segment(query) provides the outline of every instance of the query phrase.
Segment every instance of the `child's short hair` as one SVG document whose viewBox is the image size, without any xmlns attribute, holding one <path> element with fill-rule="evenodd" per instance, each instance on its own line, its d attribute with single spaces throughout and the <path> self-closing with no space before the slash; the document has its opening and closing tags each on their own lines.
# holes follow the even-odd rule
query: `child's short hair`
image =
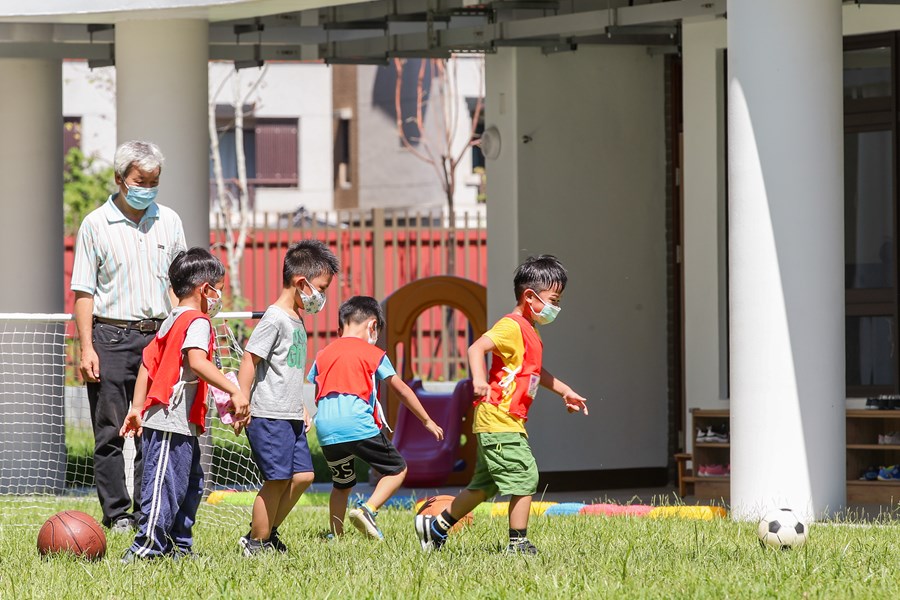
<svg viewBox="0 0 900 600">
<path fill-rule="evenodd" d="M 283 270 L 283 283 L 284 287 L 291 287 L 294 276 L 301 276 L 309 280 L 325 274 L 336 275 L 340 269 L 340 262 L 336 255 L 330 250 L 326 244 L 318 240 L 306 240 L 293 244 L 289 247 L 284 259 Z"/>
<path fill-rule="evenodd" d="M 207 283 L 214 285 L 225 278 L 225 268 L 221 261 L 207 250 L 200 247 L 193 247 L 186 251 L 179 252 L 169 267 L 168 274 L 173 291 L 178 298 L 182 299 L 190 295 L 194 289 Z"/>
<path fill-rule="evenodd" d="M 530 289 L 538 293 L 548 289 L 557 288 L 560 293 L 565 289 L 567 282 L 567 271 L 560 261 L 554 255 L 542 255 L 535 257 L 528 257 L 516 270 L 514 276 L 514 288 L 516 300 L 520 299 L 526 290 Z"/>
<path fill-rule="evenodd" d="M 379 331 L 383 330 L 385 322 L 381 306 L 375 298 L 368 296 L 353 296 L 341 305 L 339 311 L 339 321 L 342 328 L 353 323 L 361 323 L 374 317 L 376 320 L 376 326 Z"/>
</svg>

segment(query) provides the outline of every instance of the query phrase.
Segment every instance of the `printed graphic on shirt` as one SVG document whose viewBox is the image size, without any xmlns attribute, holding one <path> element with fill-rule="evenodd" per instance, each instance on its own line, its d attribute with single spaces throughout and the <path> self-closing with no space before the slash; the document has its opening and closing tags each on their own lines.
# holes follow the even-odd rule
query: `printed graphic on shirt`
<svg viewBox="0 0 900 600">
<path fill-rule="evenodd" d="M 302 329 L 294 329 L 293 334 L 292 343 L 288 352 L 287 359 L 287 366 L 291 368 L 303 370 L 305 367 L 305 356 L 306 338 Z"/>
</svg>

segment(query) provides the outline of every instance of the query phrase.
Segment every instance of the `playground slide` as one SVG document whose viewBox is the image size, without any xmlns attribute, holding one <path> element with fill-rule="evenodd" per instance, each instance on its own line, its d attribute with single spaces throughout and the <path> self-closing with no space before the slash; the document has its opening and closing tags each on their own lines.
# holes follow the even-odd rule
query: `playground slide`
<svg viewBox="0 0 900 600">
<path fill-rule="evenodd" d="M 426 391 L 419 380 L 410 381 L 410 386 L 432 419 L 443 428 L 445 437 L 442 442 L 437 442 L 416 417 L 404 406 L 400 406 L 392 442 L 407 462 L 408 469 L 404 487 L 436 487 L 444 485 L 452 472 L 459 453 L 463 418 L 473 399 L 473 389 L 471 379 L 459 381 L 451 394 Z"/>
</svg>

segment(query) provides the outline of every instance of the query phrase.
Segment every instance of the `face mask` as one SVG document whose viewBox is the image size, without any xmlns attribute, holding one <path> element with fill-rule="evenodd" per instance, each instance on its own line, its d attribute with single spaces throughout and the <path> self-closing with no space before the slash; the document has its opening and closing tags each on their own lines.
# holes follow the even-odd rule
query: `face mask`
<svg viewBox="0 0 900 600">
<path fill-rule="evenodd" d="M 307 295 L 299 288 L 297 288 L 304 310 L 308 313 L 313 314 L 318 313 L 324 306 L 326 302 L 326 298 L 324 294 L 314 288 L 310 285 L 312 291 L 312 295 Z"/>
<path fill-rule="evenodd" d="M 156 197 L 158 193 L 158 187 L 147 188 L 141 187 L 130 187 L 125 183 L 127 191 L 125 198 L 127 204 L 136 210 L 143 210 L 149 207 Z"/>
<path fill-rule="evenodd" d="M 373 328 L 367 340 L 370 345 L 376 345 L 378 340 L 378 335 L 377 328 Z"/>
<path fill-rule="evenodd" d="M 536 296 L 544 305 L 542 309 L 539 313 L 534 313 L 533 308 L 532 311 L 535 322 L 540 325 L 544 325 L 552 323 L 561 311 L 561 307 L 549 303 L 543 300 L 540 296 L 535 293 Z"/>
<path fill-rule="evenodd" d="M 211 318 L 216 316 L 220 311 L 222 307 L 222 292 L 216 288 L 213 287 L 212 290 L 216 292 L 217 296 L 215 298 L 211 298 L 207 296 L 207 315 Z"/>
</svg>

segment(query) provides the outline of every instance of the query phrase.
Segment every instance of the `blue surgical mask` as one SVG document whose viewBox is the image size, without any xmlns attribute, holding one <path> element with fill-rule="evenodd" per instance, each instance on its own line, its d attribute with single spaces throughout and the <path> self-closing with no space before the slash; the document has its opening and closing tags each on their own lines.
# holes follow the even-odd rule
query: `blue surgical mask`
<svg viewBox="0 0 900 600">
<path fill-rule="evenodd" d="M 312 295 L 308 295 L 303 292 L 301 288 L 297 287 L 297 292 L 299 295 L 304 309 L 307 313 L 314 314 L 319 312 L 324 306 L 326 302 L 326 298 L 324 294 L 310 285 L 312 291 Z"/>
<path fill-rule="evenodd" d="M 545 301 L 535 292 L 535 296 L 542 302 L 544 306 L 540 312 L 536 313 L 532 311 L 535 322 L 540 325 L 544 325 L 552 323 L 561 311 L 561 307 L 557 306 Z"/>
<path fill-rule="evenodd" d="M 158 187 L 147 188 L 141 187 L 130 187 L 125 183 L 126 191 L 125 199 L 129 206 L 136 210 L 145 210 L 153 203 L 158 193 Z"/>
</svg>

